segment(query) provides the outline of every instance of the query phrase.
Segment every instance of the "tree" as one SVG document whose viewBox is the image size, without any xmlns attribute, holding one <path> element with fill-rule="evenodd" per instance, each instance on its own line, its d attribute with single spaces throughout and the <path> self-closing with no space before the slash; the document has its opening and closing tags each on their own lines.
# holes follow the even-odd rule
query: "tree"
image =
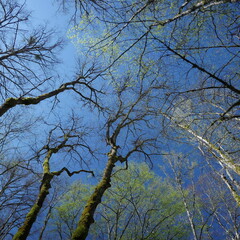
<svg viewBox="0 0 240 240">
<path fill-rule="evenodd" d="M 155 133 L 151 131 L 152 125 L 158 116 L 154 104 L 155 100 L 159 98 L 157 95 L 162 88 L 162 84 L 155 79 L 147 85 L 143 81 L 138 88 L 128 86 L 128 78 L 123 80 L 123 83 L 119 82 L 119 86 L 115 89 L 110 88 L 112 92 L 112 97 L 113 101 L 108 108 L 106 105 L 104 115 L 106 116 L 105 129 L 106 133 L 105 137 L 107 145 L 110 145 L 110 150 L 107 154 L 107 160 L 102 177 L 96 186 L 92 194 L 89 198 L 82 213 L 76 229 L 71 239 L 85 239 L 87 236 L 91 225 L 94 221 L 94 214 L 98 205 L 100 204 L 106 190 L 111 187 L 111 179 L 114 172 L 115 165 L 118 163 L 125 163 L 127 168 L 129 159 L 133 154 L 138 153 L 143 156 L 151 162 L 152 156 L 159 154 L 158 145 L 158 138 L 159 132 L 155 130 Z M 129 102 L 129 96 L 131 99 Z"/>
<path fill-rule="evenodd" d="M 193 98 L 188 98 L 188 96 L 181 95 L 177 100 L 173 108 L 169 111 L 167 116 L 164 112 L 163 114 L 171 121 L 172 126 L 179 128 L 183 138 L 189 137 L 188 138 L 195 143 L 198 143 L 197 147 L 200 149 L 210 165 L 213 160 L 217 161 L 217 166 L 215 166 L 226 185 L 230 190 L 236 201 L 239 205 L 239 197 L 238 192 L 240 188 L 238 182 L 234 180 L 239 173 L 238 153 L 239 151 L 238 146 L 239 140 L 237 136 L 237 127 L 238 119 L 233 118 L 231 122 L 225 121 L 218 122 L 219 113 L 214 111 L 224 107 L 208 101 L 202 101 L 202 106 L 200 110 L 197 104 L 198 96 Z M 184 108 L 182 104 L 184 101 Z"/>
<path fill-rule="evenodd" d="M 56 56 L 62 45 L 62 40 L 55 37 L 56 33 L 43 27 L 29 31 L 30 18 L 30 14 L 25 11 L 25 4 L 21 4 L 16 1 L 1 1 L 0 6 L 0 12 L 2 17 L 0 23 L 0 61 L 1 73 L 0 77 L 1 91 L 1 99 L 2 103 L 0 107 L 1 127 L 1 179 L 4 179 L 1 183 L 2 190 L 1 193 L 1 211 L 4 215 L 1 219 L 1 237 L 4 239 L 10 235 L 14 236 L 11 230 L 20 227 L 23 218 L 29 206 L 33 206 L 27 216 L 26 221 L 20 229 L 15 238 L 18 239 L 26 238 L 38 213 L 41 208 L 49 189 L 52 175 L 60 175 L 63 171 L 67 172 L 70 176 L 81 171 L 75 171 L 71 172 L 64 166 L 60 171 L 52 173 L 48 167 L 51 155 L 59 151 L 71 137 L 69 135 L 63 136 L 64 140 L 60 143 L 55 139 L 52 138 L 52 132 L 57 129 L 67 130 L 55 119 L 54 128 L 50 132 L 47 145 L 34 153 L 30 158 L 30 154 L 36 148 L 28 142 L 25 146 L 24 140 L 28 138 L 27 132 L 33 130 L 40 122 L 40 116 L 30 118 L 20 114 L 15 108 L 19 105 L 25 105 L 25 107 L 31 105 L 38 105 L 44 100 L 55 97 L 56 102 L 58 94 L 67 91 L 75 92 L 82 100 L 82 104 L 86 100 L 87 104 L 91 103 L 98 108 L 97 94 L 102 92 L 95 89 L 92 84 L 95 79 L 95 69 L 92 65 L 90 70 L 85 70 L 82 66 L 77 74 L 74 74 L 74 80 L 62 82 L 57 76 L 53 69 L 54 64 L 58 63 Z M 44 165 L 43 183 L 40 188 L 38 199 L 34 205 L 34 200 L 27 195 L 36 190 L 37 180 L 39 179 L 38 170 L 34 169 L 39 161 L 42 154 L 46 154 Z M 78 140 L 82 137 L 81 133 L 78 137 L 75 134 L 76 146 L 80 146 Z M 34 142 L 35 133 L 32 133 L 30 141 Z M 60 145 L 49 147 L 54 145 L 54 141 Z M 55 82 L 60 87 L 54 88 Z M 45 120 L 45 127 L 50 125 Z M 40 141 L 38 137 L 36 147 Z M 73 145 L 72 150 L 76 152 Z M 42 130 L 44 129 L 42 120 Z"/>
<path fill-rule="evenodd" d="M 1 48 L 0 58 L 1 60 L 1 98 L 4 99 L 7 97 L 21 97 L 41 91 L 41 87 L 46 83 L 50 83 L 49 77 L 46 77 L 46 72 L 52 65 L 57 63 L 56 54 L 61 45 L 61 39 L 53 39 L 54 32 L 46 30 L 45 28 L 35 29 L 26 33 L 27 29 L 27 24 L 29 23 L 30 15 L 24 8 L 24 5 L 22 5 L 16 1 L 1 1 L 0 10 L 2 18 L 0 26 Z"/>
<path fill-rule="evenodd" d="M 213 170 L 211 164 L 206 164 L 204 165 L 202 161 L 199 162 L 198 157 L 194 152 L 185 154 L 175 152 L 171 152 L 165 156 L 166 160 L 164 166 L 161 167 L 168 178 L 170 182 L 174 182 L 181 195 L 187 217 L 192 234 L 191 239 L 201 240 L 202 239 L 237 239 L 239 234 L 239 207 L 234 200 L 234 196 L 232 196 L 226 188 L 224 183 L 221 179 L 217 170 Z"/>
<path fill-rule="evenodd" d="M 99 57 L 99 61 L 104 61 L 106 71 L 113 71 L 115 75 L 120 76 L 122 70 L 133 73 L 135 80 L 130 79 L 128 84 L 133 85 L 143 76 L 166 77 L 167 87 L 165 101 L 159 103 L 160 113 L 175 124 L 176 120 L 181 123 L 180 127 L 189 133 L 215 156 L 215 161 L 239 175 L 238 146 L 238 132 L 237 127 L 239 120 L 238 108 L 239 104 L 239 93 L 237 68 L 239 53 L 237 49 L 239 47 L 238 40 L 237 24 L 238 14 L 236 10 L 239 6 L 235 1 L 158 1 L 141 1 L 114 2 L 104 1 L 98 4 L 91 2 L 91 11 L 87 10 L 85 14 L 80 11 L 84 20 L 69 30 L 69 38 L 82 49 L 86 48 L 86 52 L 95 56 Z M 179 107 L 183 102 L 188 104 L 181 106 L 182 116 L 177 113 Z M 83 4 L 78 4 L 75 10 L 84 10 Z M 102 24 L 102 31 L 96 31 L 98 25 Z M 87 25 L 90 25 L 91 33 L 85 31 Z M 103 10 L 101 16 L 98 12 L 101 7 Z M 186 116 L 188 123 L 184 125 L 180 122 L 186 121 Z M 189 103 L 194 106 L 189 109 Z M 188 117 L 184 112 L 188 111 Z"/>
<path fill-rule="evenodd" d="M 0 8 L 1 15 L 3 16 L 0 23 L 0 27 L 1 49 L 0 53 L 1 81 L 1 90 L 0 94 L 2 103 L 0 107 L 0 117 L 12 108 L 18 105 L 35 105 L 46 99 L 51 98 L 65 91 L 71 90 L 78 94 L 81 98 L 98 105 L 96 99 L 96 92 L 98 92 L 91 84 L 94 79 L 94 73 L 95 69 L 91 65 L 91 71 L 86 70 L 85 75 L 83 70 L 74 76 L 74 80 L 65 82 L 58 87 L 54 89 L 53 85 L 54 81 L 52 78 L 58 79 L 54 71 L 50 71 L 54 64 L 58 64 L 57 53 L 61 47 L 62 43 L 62 39 L 54 39 L 55 32 L 47 30 L 45 27 L 39 29 L 35 29 L 27 35 L 27 24 L 29 24 L 30 14 L 24 10 L 24 6 L 15 1 L 1 1 Z M 81 93 L 86 89 L 90 92 L 89 97 Z M 52 88 L 52 91 L 45 91 Z"/>
<path fill-rule="evenodd" d="M 112 177 L 112 187 L 107 190 L 102 202 L 98 208 L 96 215 L 96 220 L 91 229 L 89 234 L 91 238 L 96 239 L 170 239 L 174 238 L 181 239 L 186 239 L 188 235 L 188 228 L 185 224 L 186 218 L 183 208 L 183 204 L 181 200 L 180 193 L 170 184 L 165 182 L 152 172 L 146 164 L 131 163 L 127 171 L 120 168 L 118 172 Z M 61 204 L 56 208 L 53 221 L 55 228 L 61 230 L 58 232 L 61 239 L 71 238 L 72 232 L 76 224 L 79 213 L 86 201 L 92 188 L 92 185 L 85 185 L 75 182 L 61 198 Z M 75 201 L 80 198 L 82 201 Z"/>
<path fill-rule="evenodd" d="M 212 153 L 216 162 L 229 172 L 222 178 L 235 197 L 236 201 L 239 202 L 239 186 L 228 178 L 232 172 L 239 175 L 239 165 L 238 156 L 239 152 L 238 131 L 237 127 L 239 120 L 238 110 L 239 100 L 238 76 L 235 72 L 237 68 L 238 48 L 236 27 L 237 13 L 234 9 L 237 4 L 227 4 L 234 1 L 193 1 L 185 2 L 177 1 L 169 3 L 165 1 L 132 1 L 112 3 L 105 1 L 100 4 L 102 8 L 108 4 L 108 11 L 104 11 L 100 18 L 97 12 L 98 4 L 94 7 L 90 15 L 87 15 L 86 20 L 70 30 L 70 38 L 82 47 L 87 47 L 87 51 L 98 56 L 106 62 L 106 69 L 111 70 L 120 74 L 119 69 L 134 72 L 136 77 L 152 73 L 158 76 L 172 75 L 168 80 L 165 107 L 160 102 L 161 113 L 173 123 L 191 135 L 191 141 L 193 137 L 202 147 L 202 151 Z M 95 36 L 93 41 L 79 39 L 77 34 L 84 34 L 85 25 L 89 24 L 87 18 L 92 25 L 93 34 L 86 33 L 86 38 L 90 39 Z M 100 21 L 104 26 L 101 34 L 94 32 L 95 24 L 99 25 Z M 179 71 L 182 76 L 180 82 L 177 72 Z M 165 72 L 159 68 L 160 63 Z M 178 62 L 180 68 L 173 63 Z M 130 80 L 129 84 L 137 84 Z M 222 56 L 221 60 L 217 60 L 219 56 Z M 171 86 L 169 82 L 176 86 Z"/>
<path fill-rule="evenodd" d="M 61 125 L 53 128 L 50 132 L 48 137 L 47 142 L 37 153 L 35 158 L 38 158 L 38 161 L 40 161 L 41 156 L 45 155 L 42 164 L 43 168 L 43 172 L 41 180 L 41 184 L 39 188 L 39 192 L 36 198 L 36 201 L 27 214 L 24 222 L 15 235 L 14 235 L 13 239 L 26 239 L 30 232 L 31 228 L 37 217 L 39 212 L 40 211 L 47 196 L 51 187 L 51 183 L 54 177 L 61 175 L 64 171 L 70 176 L 83 172 L 85 172 L 93 174 L 93 171 L 81 170 L 71 172 L 65 167 L 57 171 L 51 171 L 51 167 L 50 163 L 52 155 L 56 154 L 63 149 L 67 149 L 68 152 L 73 151 L 80 151 L 80 149 L 76 150 L 77 147 L 83 148 L 89 150 L 88 146 L 82 143 L 83 134 L 80 133 L 75 126 L 75 118 L 73 124 L 70 129 L 64 129 Z M 54 131 L 58 131 L 62 132 L 62 137 L 61 135 L 56 138 Z"/>
</svg>

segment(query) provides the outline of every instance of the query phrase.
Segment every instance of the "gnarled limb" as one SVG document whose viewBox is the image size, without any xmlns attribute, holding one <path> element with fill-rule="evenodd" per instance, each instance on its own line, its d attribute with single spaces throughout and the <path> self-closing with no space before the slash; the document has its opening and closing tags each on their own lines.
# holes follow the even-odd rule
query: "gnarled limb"
<svg viewBox="0 0 240 240">
<path fill-rule="evenodd" d="M 84 78 L 85 77 L 80 77 L 80 78 L 74 81 L 68 82 L 64 84 L 63 84 L 58 88 L 50 92 L 40 95 L 36 97 L 28 97 L 12 98 L 8 98 L 0 107 L 0 117 L 12 108 L 18 105 L 33 105 L 37 104 L 46 99 L 56 96 L 60 93 L 64 92 L 66 90 L 74 90 L 75 92 L 79 92 L 73 87 L 76 85 L 83 85 L 89 89 L 92 93 L 100 92 L 89 85 L 85 82 L 79 80 Z M 86 99 L 94 104 L 99 107 L 98 103 L 90 97 L 87 97 L 82 94 L 80 94 L 81 97 Z"/>
</svg>

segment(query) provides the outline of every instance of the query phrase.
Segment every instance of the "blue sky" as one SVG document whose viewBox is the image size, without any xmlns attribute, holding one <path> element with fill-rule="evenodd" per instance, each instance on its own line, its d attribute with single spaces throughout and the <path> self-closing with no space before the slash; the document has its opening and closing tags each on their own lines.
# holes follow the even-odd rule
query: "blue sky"
<svg viewBox="0 0 240 240">
<path fill-rule="evenodd" d="M 69 15 L 65 14 L 58 10 L 57 4 L 54 4 L 53 1 L 43 0 L 44 1 L 34 0 L 26 0 L 26 4 L 27 8 L 31 13 L 31 17 L 33 26 L 46 24 L 49 29 L 52 29 L 58 33 L 59 33 L 59 36 L 64 38 L 65 42 L 64 48 L 61 52 L 60 59 L 64 63 L 58 70 L 62 72 L 62 78 L 66 73 L 70 73 L 74 72 L 74 64 L 76 56 L 76 50 L 67 38 L 66 33 L 69 27 Z"/>
</svg>

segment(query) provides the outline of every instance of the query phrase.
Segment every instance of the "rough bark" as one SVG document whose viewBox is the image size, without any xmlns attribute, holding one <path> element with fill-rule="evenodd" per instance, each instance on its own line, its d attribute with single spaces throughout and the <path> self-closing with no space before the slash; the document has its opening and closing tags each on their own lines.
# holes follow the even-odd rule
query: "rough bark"
<svg viewBox="0 0 240 240">
<path fill-rule="evenodd" d="M 68 82 L 64 84 L 63 84 L 58 88 L 50 92 L 40 95 L 36 97 L 28 97 L 10 98 L 6 99 L 4 103 L 1 105 L 0 106 L 0 117 L 6 113 L 9 110 L 14 107 L 18 105 L 35 105 L 46 99 L 56 96 L 61 93 L 67 90 L 72 90 L 76 92 L 77 92 L 74 86 L 78 84 L 79 85 L 83 85 L 90 89 L 91 92 L 97 91 L 85 82 L 84 81 L 80 81 L 80 79 L 84 79 L 84 77 L 79 77 L 79 79 L 74 81 Z M 79 95 L 84 98 L 92 102 L 94 101 L 89 98 L 84 96 L 81 94 Z M 94 102 L 95 104 L 96 106 L 96 103 Z"/>
<path fill-rule="evenodd" d="M 25 240 L 28 236 L 32 227 L 32 226 L 36 219 L 40 210 L 41 210 L 43 204 L 46 198 L 49 193 L 49 189 L 51 188 L 51 180 L 53 179 L 54 175 L 54 174 L 50 172 L 50 161 L 52 154 L 57 153 L 66 143 L 69 137 L 65 137 L 65 138 L 61 144 L 60 144 L 55 148 L 49 148 L 43 163 L 43 175 L 39 192 L 37 199 L 35 203 L 30 210 L 26 216 L 25 220 L 23 224 L 18 230 L 16 234 L 14 235 L 13 240 Z"/>
<path fill-rule="evenodd" d="M 118 161 L 118 157 L 116 155 L 116 149 L 112 149 L 110 153 L 108 155 L 108 162 L 101 180 L 96 187 L 93 193 L 88 200 L 78 223 L 78 225 L 74 232 L 72 236 L 72 240 L 85 240 L 88 235 L 89 229 L 92 223 L 94 223 L 94 214 L 97 207 L 101 202 L 101 200 L 105 191 L 110 187 L 111 187 L 111 176 L 113 169 L 115 166 L 116 161 Z"/>
<path fill-rule="evenodd" d="M 39 192 L 38 197 L 35 203 L 27 215 L 25 220 L 23 224 L 18 230 L 14 237 L 13 236 L 13 240 L 25 240 L 29 234 L 30 231 L 32 226 L 36 219 L 39 212 L 42 207 L 43 203 L 45 199 L 49 193 L 49 189 L 51 188 L 51 184 L 50 183 L 54 175 L 50 174 L 44 174 L 43 180 Z"/>
</svg>

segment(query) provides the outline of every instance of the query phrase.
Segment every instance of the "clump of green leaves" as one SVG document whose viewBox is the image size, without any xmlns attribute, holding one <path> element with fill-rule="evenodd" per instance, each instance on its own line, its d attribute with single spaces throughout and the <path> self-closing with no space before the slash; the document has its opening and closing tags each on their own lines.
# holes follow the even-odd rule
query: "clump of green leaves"
<svg viewBox="0 0 240 240">
<path fill-rule="evenodd" d="M 105 196 L 95 215 L 95 222 L 90 230 L 90 235 L 95 239 L 165 239 L 169 236 L 177 236 L 177 239 L 185 239 L 188 235 L 188 228 L 184 209 L 180 194 L 175 187 L 168 183 L 158 176 L 145 164 L 134 163 L 130 165 L 128 170 L 122 170 L 117 172 L 112 179 L 111 188 L 107 191 Z M 91 185 L 85 185 L 75 182 L 62 197 L 61 203 L 56 209 L 54 223 L 56 227 L 61 225 L 61 234 L 66 234 L 66 237 L 70 237 L 73 230 L 77 223 L 78 217 L 83 209 L 92 187 Z"/>
</svg>

